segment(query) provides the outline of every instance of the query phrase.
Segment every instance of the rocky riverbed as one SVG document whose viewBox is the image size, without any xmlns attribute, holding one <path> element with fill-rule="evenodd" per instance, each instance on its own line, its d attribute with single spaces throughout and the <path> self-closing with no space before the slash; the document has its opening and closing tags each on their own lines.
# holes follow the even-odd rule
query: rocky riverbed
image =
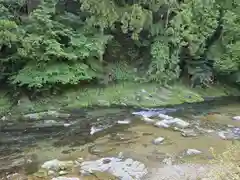
<svg viewBox="0 0 240 180">
<path fill-rule="evenodd" d="M 21 180 L 29 179 L 34 180 L 103 180 L 107 179 L 136 180 L 190 180 L 194 180 L 198 177 L 211 180 L 214 178 L 209 175 L 209 170 L 223 168 L 219 165 L 209 164 L 209 160 L 215 159 L 213 155 L 208 149 L 213 148 L 217 154 L 224 152 L 233 142 L 238 144 L 240 137 L 240 121 L 239 106 L 237 102 L 228 105 L 217 103 L 190 105 L 167 108 L 151 109 L 143 109 L 139 110 L 128 108 L 121 108 L 73 110 L 51 111 L 33 113 L 24 115 L 14 122 L 5 117 L 1 121 L 0 152 L 0 170 L 2 179 Z"/>
</svg>

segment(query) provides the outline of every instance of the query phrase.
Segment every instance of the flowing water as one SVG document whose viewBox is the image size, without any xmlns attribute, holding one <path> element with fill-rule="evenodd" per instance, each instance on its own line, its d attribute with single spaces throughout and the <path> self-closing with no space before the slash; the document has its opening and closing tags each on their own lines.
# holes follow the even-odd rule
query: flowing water
<svg viewBox="0 0 240 180">
<path fill-rule="evenodd" d="M 63 161 L 76 161 L 80 163 L 87 161 L 92 161 L 107 157 L 113 157 L 125 159 L 130 158 L 134 161 L 140 162 L 145 165 L 150 175 L 142 179 L 162 179 L 154 177 L 154 173 L 159 169 L 176 164 L 207 164 L 213 157 L 209 150 L 213 147 L 217 154 L 225 151 L 227 147 L 233 143 L 239 143 L 239 140 L 228 140 L 222 139 L 218 133 L 219 132 L 229 128 L 240 128 L 240 120 L 233 120 L 232 117 L 240 115 L 240 105 L 237 99 L 229 99 L 209 101 L 204 103 L 190 104 L 172 107 L 155 109 L 155 111 L 175 117 L 179 118 L 190 123 L 190 129 L 188 127 L 184 136 L 178 129 L 160 128 L 145 122 L 136 116 L 132 114 L 137 109 L 116 107 L 110 108 L 74 109 L 61 111 L 70 115 L 55 117 L 51 116 L 37 119 L 32 119 L 22 118 L 14 122 L 8 121 L 1 122 L 0 143 L 0 166 L 1 178 L 20 179 L 34 179 L 51 180 L 56 174 L 49 174 L 40 167 L 44 162 L 55 159 Z M 97 172 L 85 176 L 81 175 L 79 166 L 74 165 L 62 172 L 63 177 L 74 177 L 89 180 L 93 180 L 118 179 L 109 173 L 101 172 Z M 102 128 L 102 130 L 91 135 L 91 127 Z M 159 137 L 163 137 L 164 141 L 159 144 L 154 143 L 154 140 Z M 186 151 L 190 149 L 199 150 L 193 155 L 189 155 Z M 169 170 L 162 169 L 166 174 Z M 240 131 L 235 133 L 240 137 Z M 18 173 L 16 177 L 11 175 L 15 173 Z"/>
</svg>

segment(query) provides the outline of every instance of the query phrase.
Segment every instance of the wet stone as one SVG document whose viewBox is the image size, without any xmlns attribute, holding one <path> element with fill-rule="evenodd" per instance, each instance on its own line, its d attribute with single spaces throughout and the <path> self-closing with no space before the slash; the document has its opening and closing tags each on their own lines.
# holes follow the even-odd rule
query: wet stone
<svg viewBox="0 0 240 180">
<path fill-rule="evenodd" d="M 132 122 L 128 119 L 124 120 L 120 120 L 116 122 L 119 124 L 130 124 Z"/>
<path fill-rule="evenodd" d="M 190 129 L 188 130 L 182 130 L 181 135 L 184 137 L 196 137 L 197 135 L 197 134 L 194 130 Z"/>
<path fill-rule="evenodd" d="M 168 128 L 171 126 L 163 121 L 159 121 L 155 123 L 154 126 L 161 128 Z"/>
<path fill-rule="evenodd" d="M 199 150 L 195 149 L 187 149 L 184 153 L 184 154 L 189 156 L 202 154 L 203 153 Z"/>
<path fill-rule="evenodd" d="M 73 166 L 74 165 L 73 161 L 60 161 L 56 159 L 52 160 L 51 160 L 44 163 L 41 167 L 41 168 L 49 170 L 57 171 L 66 169 Z"/>
<path fill-rule="evenodd" d="M 164 140 L 164 138 L 163 137 L 159 137 L 153 140 L 153 144 L 157 145 L 161 144 Z"/>
<path fill-rule="evenodd" d="M 236 121 L 240 121 L 240 116 L 234 116 L 232 119 Z"/>
<path fill-rule="evenodd" d="M 134 160 L 129 158 L 124 161 L 121 159 L 112 157 L 108 157 L 110 158 L 106 158 L 111 160 L 112 161 L 107 164 L 104 164 L 102 163 L 104 158 L 94 161 L 86 161 L 81 164 L 81 170 L 88 172 L 97 171 L 103 172 L 107 172 L 115 176 L 120 179 L 125 180 L 140 180 L 143 176 L 147 174 L 148 171 L 147 170 L 144 164 L 138 161 L 134 161 Z"/>
<path fill-rule="evenodd" d="M 52 176 L 56 175 L 56 172 L 51 170 L 48 171 L 48 176 Z"/>
<path fill-rule="evenodd" d="M 103 159 L 103 164 L 107 164 L 111 162 L 111 159 Z"/>
<path fill-rule="evenodd" d="M 59 175 L 65 175 L 69 173 L 66 171 L 61 171 L 60 170 Z"/>
<path fill-rule="evenodd" d="M 239 140 L 240 138 L 240 128 L 236 127 L 232 128 L 230 128 L 225 131 L 222 131 L 218 132 L 219 137 L 223 138 L 221 139 L 230 140 Z"/>
<path fill-rule="evenodd" d="M 141 117 L 141 121 L 142 119 L 145 123 L 149 124 L 153 124 L 157 121 L 156 120 L 146 117 L 142 116 L 144 117 Z"/>
</svg>

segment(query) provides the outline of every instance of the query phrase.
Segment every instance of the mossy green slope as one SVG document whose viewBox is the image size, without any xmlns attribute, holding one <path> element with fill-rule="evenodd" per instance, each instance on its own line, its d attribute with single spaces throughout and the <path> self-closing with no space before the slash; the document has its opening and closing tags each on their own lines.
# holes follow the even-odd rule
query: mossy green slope
<svg viewBox="0 0 240 180">
<path fill-rule="evenodd" d="M 230 87 L 220 85 L 216 85 L 205 89 L 199 88 L 195 88 L 193 89 L 181 83 L 166 87 L 162 87 L 155 83 L 140 84 L 132 83 L 122 83 L 115 85 L 109 86 L 105 88 L 81 88 L 77 90 L 72 90 L 65 93 L 60 96 L 53 96 L 41 99 L 37 101 L 32 102 L 25 98 L 22 99 L 17 107 L 14 108 L 14 111 L 22 112 L 33 111 L 37 111 L 49 109 L 57 109 L 62 107 L 79 108 L 84 107 L 88 107 L 94 105 L 106 106 L 117 105 L 121 105 L 143 107 L 155 107 L 180 104 L 187 102 L 190 103 L 203 101 L 205 97 L 217 97 L 235 95 L 239 95 L 238 90 Z"/>
</svg>

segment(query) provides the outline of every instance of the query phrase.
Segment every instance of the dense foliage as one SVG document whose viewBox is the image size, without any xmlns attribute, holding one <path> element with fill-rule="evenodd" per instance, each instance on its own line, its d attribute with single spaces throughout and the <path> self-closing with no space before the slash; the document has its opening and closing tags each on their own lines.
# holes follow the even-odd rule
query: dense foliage
<svg viewBox="0 0 240 180">
<path fill-rule="evenodd" d="M 95 82 L 107 84 L 111 81 L 129 80 L 134 81 L 156 81 L 162 84 L 166 84 L 176 80 L 182 76 L 188 77 L 191 82 L 206 85 L 212 82 L 216 75 L 231 76 L 235 82 L 240 82 L 240 1 L 228 0 L 130 0 L 0 0 L 0 46 L 1 50 L 0 61 L 1 65 L 0 76 L 1 83 L 16 88 L 26 89 L 34 91 L 55 89 L 59 87 L 79 84 L 89 82 Z"/>
</svg>

